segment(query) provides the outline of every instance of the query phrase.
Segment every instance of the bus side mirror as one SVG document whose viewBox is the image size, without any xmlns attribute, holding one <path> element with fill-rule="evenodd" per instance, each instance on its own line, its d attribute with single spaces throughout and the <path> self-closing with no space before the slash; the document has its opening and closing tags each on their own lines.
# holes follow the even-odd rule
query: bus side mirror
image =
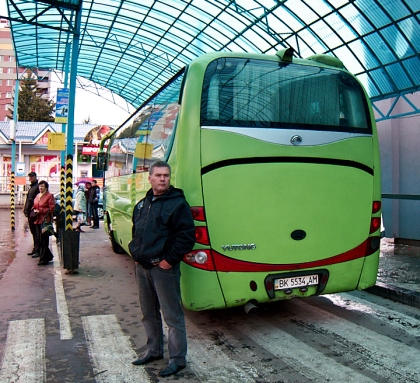
<svg viewBox="0 0 420 383">
<path fill-rule="evenodd" d="M 96 169 L 99 170 L 104 171 L 108 170 L 108 166 L 106 153 L 102 152 L 98 152 L 97 156 L 97 160 Z"/>
</svg>

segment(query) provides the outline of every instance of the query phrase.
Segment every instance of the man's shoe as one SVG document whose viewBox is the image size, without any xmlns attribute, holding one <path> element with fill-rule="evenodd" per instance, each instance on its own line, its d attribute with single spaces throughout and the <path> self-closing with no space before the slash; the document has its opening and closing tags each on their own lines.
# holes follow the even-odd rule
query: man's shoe
<svg viewBox="0 0 420 383">
<path fill-rule="evenodd" d="M 164 377 L 166 377 L 174 374 L 178 372 L 186 367 L 185 365 L 180 365 L 175 362 L 171 362 L 163 369 L 159 372 L 159 376 Z"/>
<path fill-rule="evenodd" d="M 26 254 L 29 256 L 31 256 L 35 254 L 36 253 L 35 250 L 33 250 L 29 253 Z"/>
<path fill-rule="evenodd" d="M 97 226 L 94 226 L 93 229 L 99 229 L 101 227 Z"/>
<path fill-rule="evenodd" d="M 40 254 L 38 253 L 34 253 L 36 254 L 32 255 L 32 258 L 36 258 L 40 257 Z"/>
<path fill-rule="evenodd" d="M 143 365 L 151 362 L 154 361 L 163 359 L 163 355 L 153 356 L 149 354 L 146 354 L 145 356 L 136 360 L 132 362 L 132 364 L 137 366 L 139 365 Z"/>
</svg>

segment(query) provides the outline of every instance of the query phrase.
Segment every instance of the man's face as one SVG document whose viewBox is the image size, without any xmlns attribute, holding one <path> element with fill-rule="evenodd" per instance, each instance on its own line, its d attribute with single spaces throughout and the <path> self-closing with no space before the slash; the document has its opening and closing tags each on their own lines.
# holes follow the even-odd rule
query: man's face
<svg viewBox="0 0 420 383">
<path fill-rule="evenodd" d="M 155 167 L 152 174 L 149 175 L 149 181 L 151 185 L 154 195 L 161 195 L 165 193 L 169 188 L 170 184 L 170 172 L 169 168 L 165 167 Z"/>
<path fill-rule="evenodd" d="M 29 177 L 29 182 L 31 183 L 35 181 L 36 180 L 36 176 L 32 175 L 27 177 Z"/>
</svg>

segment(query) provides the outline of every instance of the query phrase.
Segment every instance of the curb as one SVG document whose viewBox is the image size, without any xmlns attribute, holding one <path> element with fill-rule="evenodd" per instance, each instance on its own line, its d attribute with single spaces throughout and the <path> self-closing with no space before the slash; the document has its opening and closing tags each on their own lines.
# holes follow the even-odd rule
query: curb
<svg viewBox="0 0 420 383">
<path fill-rule="evenodd" d="M 387 299 L 414 307 L 420 308 L 420 293 L 411 290 L 405 289 L 382 283 L 378 283 L 374 286 L 364 290 L 370 293 Z"/>
</svg>

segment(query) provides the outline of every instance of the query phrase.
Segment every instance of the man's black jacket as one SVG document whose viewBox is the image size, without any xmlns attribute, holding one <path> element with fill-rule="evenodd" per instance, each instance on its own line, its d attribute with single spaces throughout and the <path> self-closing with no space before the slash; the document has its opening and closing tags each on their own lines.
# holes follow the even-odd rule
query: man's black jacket
<svg viewBox="0 0 420 383">
<path fill-rule="evenodd" d="M 182 190 L 171 186 L 165 194 L 155 197 L 151 188 L 147 193 L 146 197 L 138 202 L 133 211 L 133 239 L 129 244 L 129 248 L 134 260 L 140 263 L 146 268 L 152 267 L 152 264 L 160 261 L 164 259 L 173 266 L 181 262 L 184 255 L 193 249 L 195 241 L 195 227 L 190 208 L 185 198 Z"/>
<path fill-rule="evenodd" d="M 24 214 L 27 218 L 28 217 L 33 206 L 36 195 L 40 193 L 39 192 L 38 180 L 35 180 L 37 181 L 32 182 L 28 191 L 24 207 Z"/>
</svg>

